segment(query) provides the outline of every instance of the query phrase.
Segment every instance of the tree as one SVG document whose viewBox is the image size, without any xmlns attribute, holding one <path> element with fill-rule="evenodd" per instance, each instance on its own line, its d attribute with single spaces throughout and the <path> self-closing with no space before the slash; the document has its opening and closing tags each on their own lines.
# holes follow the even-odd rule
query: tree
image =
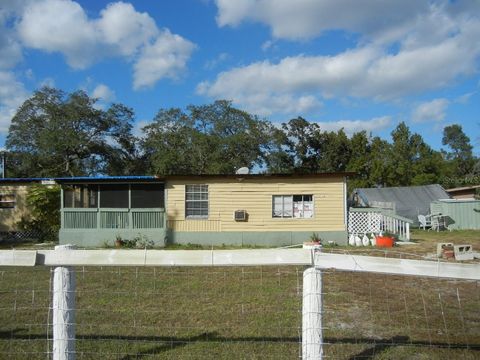
<svg viewBox="0 0 480 360">
<path fill-rule="evenodd" d="M 318 164 L 315 146 L 315 139 L 319 140 L 320 134 L 320 127 L 315 123 L 311 123 L 301 117 L 293 118 L 287 123 L 282 124 L 282 130 L 285 136 L 277 136 L 284 141 L 281 147 L 283 158 L 286 161 L 285 168 L 290 167 L 292 172 L 303 173 L 313 173 L 318 172 Z"/>
<path fill-rule="evenodd" d="M 105 173 L 109 167 L 109 160 L 120 158 L 123 152 L 130 152 L 133 140 L 131 133 L 133 114 L 132 110 L 120 104 L 114 104 L 107 110 L 99 109 L 96 105 L 97 99 L 90 98 L 84 91 L 77 91 L 66 95 L 62 90 L 45 87 L 36 92 L 20 106 L 12 120 L 6 142 L 6 147 L 11 155 L 10 163 L 14 164 L 10 170 L 15 176 L 30 177 L 46 177 L 91 175 L 99 173 Z"/>
<path fill-rule="evenodd" d="M 369 185 L 377 187 L 380 186 L 384 187 L 392 185 L 391 180 L 391 174 L 394 170 L 391 159 L 392 159 L 392 145 L 386 141 L 377 136 L 371 140 L 370 149 L 370 160 L 368 181 Z"/>
<path fill-rule="evenodd" d="M 369 187 L 375 184 L 371 184 L 370 174 L 372 153 L 370 139 L 367 135 L 366 131 L 362 131 L 353 134 L 350 140 L 350 157 L 346 169 L 348 171 L 356 173 L 356 176 L 349 180 L 349 189 Z"/>
<path fill-rule="evenodd" d="M 392 132 L 392 139 L 391 152 L 388 181 L 387 182 L 389 186 L 405 186 L 429 184 L 438 182 L 441 174 L 443 163 L 442 159 L 439 153 L 434 151 L 426 144 L 421 135 L 415 133 L 411 133 L 407 125 L 402 121 Z"/>
<path fill-rule="evenodd" d="M 346 171 L 346 169 L 351 157 L 351 152 L 350 141 L 342 128 L 336 132 L 318 132 L 313 142 L 313 147 L 315 150 L 315 157 L 317 164 L 317 168 L 319 172 L 341 172 Z"/>
<path fill-rule="evenodd" d="M 155 117 L 154 121 L 143 129 L 145 137 L 142 143 L 142 149 L 145 153 L 150 171 L 161 174 L 223 174 L 234 173 L 236 169 L 246 166 L 251 168 L 257 166 L 262 166 L 264 159 L 264 151 L 270 146 L 272 127 L 270 123 L 257 117 L 232 107 L 231 102 L 220 99 L 212 104 L 199 106 L 190 105 L 185 112 L 180 109 L 161 109 Z"/>
<path fill-rule="evenodd" d="M 472 172 L 475 164 L 475 159 L 472 152 L 473 147 L 470 143 L 470 139 L 463 131 L 461 125 L 456 124 L 445 127 L 443 133 L 442 144 L 448 146 L 452 151 L 444 153 L 447 160 L 451 161 L 453 176 L 458 177 L 466 176 Z"/>
</svg>

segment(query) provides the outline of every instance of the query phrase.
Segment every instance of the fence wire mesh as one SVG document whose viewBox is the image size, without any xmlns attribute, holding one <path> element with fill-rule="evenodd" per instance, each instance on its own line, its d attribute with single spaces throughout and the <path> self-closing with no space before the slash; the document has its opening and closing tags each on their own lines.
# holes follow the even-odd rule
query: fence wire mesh
<svg viewBox="0 0 480 360">
<path fill-rule="evenodd" d="M 302 309 L 302 278 L 304 267 L 220 267 L 216 268 L 148 267 L 76 267 L 76 359 L 297 359 L 301 357 Z M 450 280 L 335 271 L 323 271 L 323 359 L 443 359 L 447 358 L 478 359 L 480 355 L 480 290 L 478 281 Z M 0 269 L 0 359 L 48 359 L 52 356 L 51 270 L 47 268 L 4 268 Z"/>
</svg>

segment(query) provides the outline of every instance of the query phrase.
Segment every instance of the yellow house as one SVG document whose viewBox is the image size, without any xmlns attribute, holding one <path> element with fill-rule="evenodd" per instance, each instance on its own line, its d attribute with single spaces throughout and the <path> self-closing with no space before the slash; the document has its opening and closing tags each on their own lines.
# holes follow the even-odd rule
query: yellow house
<svg viewBox="0 0 480 360">
<path fill-rule="evenodd" d="M 100 246 L 107 243 L 112 244 L 115 238 L 129 239 L 140 236 L 147 238 L 162 247 L 166 243 L 214 245 L 245 245 L 278 246 L 298 244 L 309 240 L 314 233 L 324 240 L 343 244 L 347 243 L 346 206 L 346 178 L 350 173 L 324 173 L 309 175 L 266 175 L 260 174 L 206 175 L 137 176 L 61 178 L 55 180 L 62 185 L 61 229 L 59 236 L 61 243 L 71 243 L 83 246 Z"/>
<path fill-rule="evenodd" d="M 38 178 L 4 178 L 0 180 L 0 233 L 9 233 L 19 231 L 17 224 L 24 217 L 28 217 L 30 211 L 26 203 L 28 188 L 35 184 L 49 184 L 54 182 L 50 179 Z"/>
<path fill-rule="evenodd" d="M 256 174 L 236 175 L 167 176 L 163 178 L 165 182 L 165 195 L 167 222 L 167 236 L 170 241 L 176 243 L 197 243 L 213 245 L 229 244 L 244 245 L 288 245 L 301 243 L 309 240 L 314 232 L 325 241 L 333 241 L 337 243 L 346 243 L 347 239 L 346 210 L 346 173 L 324 173 L 311 175 L 260 175 Z"/>
</svg>

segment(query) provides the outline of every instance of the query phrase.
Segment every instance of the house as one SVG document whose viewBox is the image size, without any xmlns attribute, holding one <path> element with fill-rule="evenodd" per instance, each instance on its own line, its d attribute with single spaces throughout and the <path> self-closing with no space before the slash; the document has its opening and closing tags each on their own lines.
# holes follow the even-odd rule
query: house
<svg viewBox="0 0 480 360">
<path fill-rule="evenodd" d="M 438 184 L 431 185 L 400 187 L 372 188 L 356 188 L 352 193 L 352 199 L 355 206 L 364 207 L 369 207 L 382 208 L 402 217 L 412 220 L 418 226 L 418 214 L 426 215 L 430 213 L 430 204 L 434 201 L 450 198 L 447 192 Z"/>
<path fill-rule="evenodd" d="M 60 243 L 72 243 L 81 246 L 101 246 L 107 243 L 112 244 L 116 237 L 128 238 L 143 236 L 154 241 L 157 246 L 162 246 L 166 243 L 214 245 L 248 245 L 281 246 L 301 243 L 308 240 L 314 232 L 324 240 L 345 244 L 347 240 L 346 209 L 346 178 L 350 173 L 324 173 L 311 175 L 262 175 L 258 174 L 153 176 L 95 177 L 60 178 L 55 180 L 62 185 L 62 197 Z"/>
<path fill-rule="evenodd" d="M 22 219 L 30 214 L 26 201 L 28 190 L 32 185 L 40 185 L 38 184 L 50 185 L 54 183 L 51 179 L 43 178 L 2 178 L 0 181 L 0 238 L 4 238 L 15 233 L 20 236 L 21 231 L 18 227 L 18 224 Z"/>
<path fill-rule="evenodd" d="M 455 188 L 447 189 L 446 192 L 454 199 L 475 199 L 475 197 L 478 193 L 480 190 L 480 185 L 474 185 L 472 186 L 459 187 Z"/>
</svg>

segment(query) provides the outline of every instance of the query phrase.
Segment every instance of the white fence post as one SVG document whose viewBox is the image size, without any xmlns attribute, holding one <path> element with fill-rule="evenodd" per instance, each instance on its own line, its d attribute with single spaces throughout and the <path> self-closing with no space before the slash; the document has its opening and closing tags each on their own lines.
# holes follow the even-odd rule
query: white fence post
<svg viewBox="0 0 480 360">
<path fill-rule="evenodd" d="M 321 270 L 314 267 L 304 270 L 303 277 L 303 293 L 302 316 L 302 360 L 321 360 L 323 353 L 322 314 L 323 310 L 322 305 L 322 275 Z"/>
<path fill-rule="evenodd" d="M 52 309 L 53 315 L 53 360 L 75 360 L 75 293 L 76 285 L 74 268 L 65 266 L 60 266 L 54 268 L 53 283 L 53 305 Z M 74 249 L 74 245 L 61 245 L 55 247 L 55 250 L 65 251 Z"/>
</svg>

